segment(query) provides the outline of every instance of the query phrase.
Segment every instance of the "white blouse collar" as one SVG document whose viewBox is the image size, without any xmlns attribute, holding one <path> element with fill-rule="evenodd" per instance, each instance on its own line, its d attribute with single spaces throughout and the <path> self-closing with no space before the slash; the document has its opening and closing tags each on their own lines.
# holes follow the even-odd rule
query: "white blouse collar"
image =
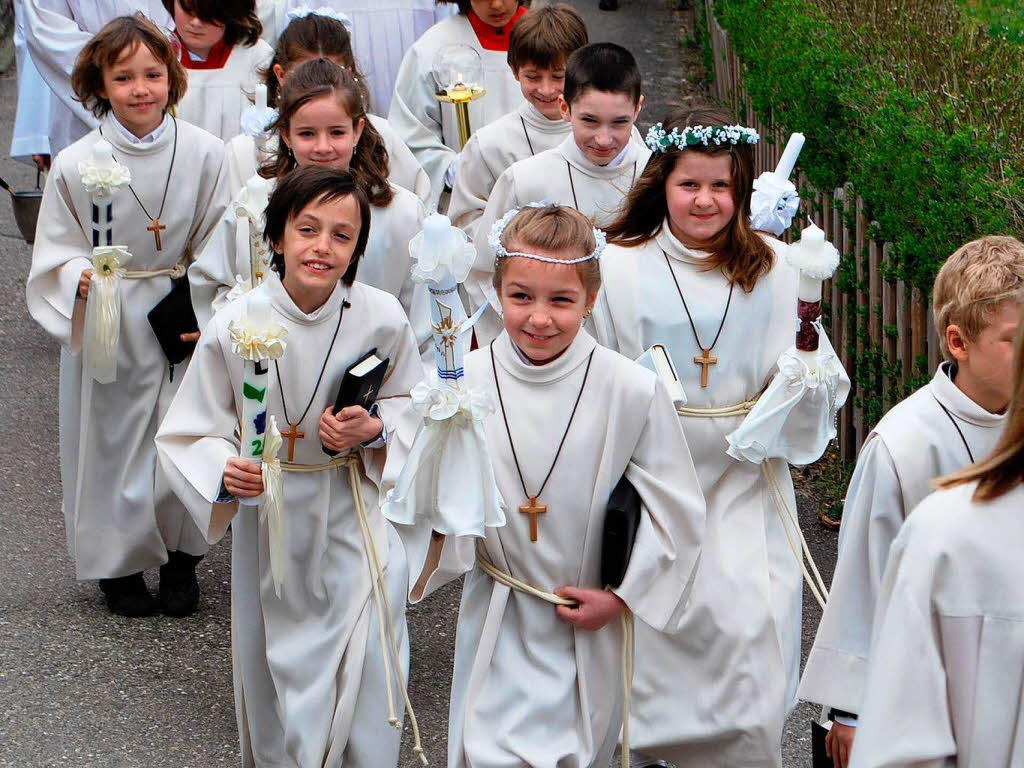
<svg viewBox="0 0 1024 768">
<path fill-rule="evenodd" d="M 957 387 L 951 376 L 952 370 L 952 362 L 946 361 L 939 366 L 929 385 L 930 390 L 939 402 L 949 410 L 951 414 L 975 426 L 986 428 L 996 428 L 1000 429 L 1005 425 L 1006 414 L 995 414 L 987 411 L 975 402 Z"/>
<path fill-rule="evenodd" d="M 349 298 L 351 292 L 351 288 L 339 282 L 325 303 L 311 313 L 307 314 L 297 307 L 275 271 L 271 270 L 269 274 L 256 290 L 265 290 L 277 310 L 288 319 L 300 324 L 310 326 L 319 324 L 333 318 L 343 301 Z"/>
<path fill-rule="evenodd" d="M 507 331 L 503 331 L 491 344 L 499 368 L 518 379 L 534 383 L 553 383 L 569 375 L 585 362 L 596 346 L 596 341 L 582 328 L 569 347 L 556 359 L 541 366 L 524 360 L 509 337 Z"/>
</svg>

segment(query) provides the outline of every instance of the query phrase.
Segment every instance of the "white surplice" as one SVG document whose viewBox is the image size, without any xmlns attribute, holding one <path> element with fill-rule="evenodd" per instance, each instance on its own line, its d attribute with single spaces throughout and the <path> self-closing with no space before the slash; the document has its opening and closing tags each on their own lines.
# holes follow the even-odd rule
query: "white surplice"
<svg viewBox="0 0 1024 768">
<path fill-rule="evenodd" d="M 423 286 L 412 281 L 408 243 L 421 228 L 425 213 L 423 205 L 410 191 L 391 185 L 396 196 L 387 207 L 370 206 L 371 222 L 369 238 L 357 272 L 357 280 L 396 296 L 410 319 L 419 344 L 426 347 L 430 338 L 431 329 L 427 292 Z M 205 247 L 188 271 L 195 313 L 202 329 L 212 315 L 230 301 L 229 293 L 236 284 L 236 278 L 250 279 L 249 220 L 237 216 L 235 203 L 231 203 Z M 236 197 L 236 202 L 245 197 L 245 188 Z"/>
<path fill-rule="evenodd" d="M 401 732 L 388 725 L 382 654 L 368 564 L 346 468 L 305 473 L 283 472 L 283 505 L 287 538 L 286 577 L 278 598 L 270 569 L 267 526 L 259 523 L 256 507 L 218 502 L 225 463 L 239 454 L 237 428 L 241 415 L 242 359 L 233 353 L 228 323 L 245 312 L 244 300 L 218 311 L 204 332 L 187 375 L 162 424 L 156 443 L 171 485 L 212 543 L 232 524 L 232 643 L 236 708 L 244 766 L 386 768 L 397 764 Z M 387 452 L 395 449 L 396 424 L 407 412 L 409 390 L 423 377 L 417 350 L 402 309 L 394 298 L 370 286 L 339 284 L 325 304 L 308 315 L 295 305 L 274 272 L 256 290 L 269 297 L 275 319 L 287 329 L 287 351 L 277 364 L 290 418 L 299 419 L 307 402 L 310 408 L 296 427 L 306 435 L 295 442 L 294 462 L 318 465 L 328 461 L 316 432 L 321 414 L 335 399 L 345 369 L 371 348 L 391 362 L 376 403 L 389 436 L 387 448 L 359 448 L 361 485 L 369 524 L 384 569 L 396 633 L 405 645 L 404 595 L 409 586 L 401 549 L 391 551 L 388 526 L 377 508 L 379 477 Z M 288 429 L 281 387 L 272 371 L 267 408 L 282 430 Z M 326 369 L 318 386 L 316 376 L 326 358 Z M 346 299 L 337 339 L 331 343 Z M 287 440 L 278 458 L 287 458 Z"/>
<path fill-rule="evenodd" d="M 556 147 L 571 133 L 571 124 L 561 119 L 549 120 L 530 103 L 525 101 L 518 109 L 475 131 L 461 153 L 447 214 L 456 225 L 466 230 L 472 240 L 475 236 L 475 222 L 482 216 L 488 199 L 500 175 L 514 163 Z"/>
<path fill-rule="evenodd" d="M 464 285 L 473 312 L 488 301 L 491 305 L 474 327 L 478 342 L 483 345 L 497 336 L 503 327 L 498 311 L 500 305 L 491 283 L 494 265 L 494 252 L 488 242 L 488 235 L 495 222 L 501 219 L 510 209 L 541 201 L 573 207 L 592 219 L 597 226 L 607 225 L 614 219 L 628 191 L 643 171 L 651 154 L 635 132 L 620 161 L 615 165 L 599 166 L 589 161 L 580 149 L 571 133 L 555 148 L 517 162 L 501 173 L 488 199 L 485 210 L 476 225 L 475 245 L 477 254 L 473 269 Z"/>
<path fill-rule="evenodd" d="M 452 104 L 438 102 L 435 96 L 437 86 L 432 71 L 438 51 L 447 45 L 458 44 L 468 46 L 480 53 L 483 67 L 483 85 L 487 94 L 469 104 L 470 126 L 475 131 L 518 108 L 524 101 L 520 87 L 507 63 L 507 52 L 483 49 L 467 16 L 455 15 L 436 24 L 424 33 L 406 52 L 398 72 L 387 119 L 412 151 L 430 178 L 432 190 L 431 202 L 436 203 L 444 187 L 444 175 L 460 151 L 455 109 Z"/>
<path fill-rule="evenodd" d="M 33 62 L 50 89 L 49 136 L 51 153 L 55 154 L 98 126 L 101 121 L 74 99 L 70 79 L 77 57 L 88 41 L 108 22 L 117 17 L 141 12 L 163 30 L 173 30 L 173 21 L 160 0 L 30 0 L 23 5 L 25 37 Z"/>
<path fill-rule="evenodd" d="M 426 205 L 430 198 L 430 181 L 410 151 L 385 118 L 369 113 L 366 117 L 382 137 L 389 160 L 389 181 L 414 193 Z M 264 149 L 259 149 L 256 140 L 246 134 L 240 134 L 227 142 L 227 162 L 229 183 L 233 196 L 241 189 L 249 178 L 256 174 L 258 166 L 268 161 L 278 145 L 276 137 L 267 138 Z"/>
<path fill-rule="evenodd" d="M 795 702 L 800 656 L 802 576 L 760 466 L 729 457 L 726 437 L 744 421 L 742 416 L 681 419 L 708 508 L 702 558 L 684 625 L 678 633 L 662 633 L 638 622 L 633 715 L 630 734 L 635 748 L 685 767 L 779 766 L 783 721 Z M 732 406 L 756 397 L 776 373 L 779 356 L 793 345 L 797 326 L 797 273 L 783 257 L 784 244 L 768 239 L 776 254 L 774 266 L 747 294 L 737 285 L 719 338 L 711 352 L 719 361 L 710 367 L 707 389 L 700 386 L 702 368 L 692 360 L 701 353 L 668 266 L 673 270 L 703 344 L 711 344 L 723 319 L 730 287 L 722 271 L 701 269 L 705 255 L 685 248 L 664 225 L 655 237 L 637 248 L 608 247 L 601 261 L 603 285 L 593 316 L 598 341 L 634 359 L 655 343 L 663 344 L 673 360 L 691 409 Z M 787 503 L 795 510 L 795 498 L 787 462 L 773 458 L 769 461 Z M 806 417 L 809 400 L 798 403 L 790 418 Z"/>
<path fill-rule="evenodd" d="M 82 184 L 77 164 L 88 159 L 101 134 L 91 133 L 57 155 L 46 183 L 26 292 L 29 313 L 62 344 L 60 402 L 61 470 L 69 547 L 79 579 L 111 578 L 131 574 L 166 562 L 168 549 L 203 555 L 207 545 L 180 503 L 169 491 L 157 464 L 153 440 L 157 427 L 179 384 L 187 361 L 175 367 L 172 382 L 166 359 L 146 315 L 172 289 L 169 277 L 121 280 L 121 320 L 116 382 L 102 385 L 82 375 L 81 343 L 86 301 L 76 300 L 79 276 L 92 266 L 91 198 Z M 104 138 L 113 145 L 115 158 L 130 169 L 135 192 L 154 216 L 159 211 L 166 182 L 170 190 L 163 214 L 162 250 L 157 252 L 149 220 L 129 189 L 119 191 L 113 201 L 113 243 L 126 245 L 133 257 L 125 267 L 132 271 L 170 268 L 200 248 L 224 210 L 227 196 L 223 170 L 223 142 L 184 121 L 176 121 L 178 150 L 169 182 L 168 177 L 176 126 L 169 123 L 152 143 L 131 144 L 109 117 L 101 126 Z"/>
<path fill-rule="evenodd" d="M 10 155 L 15 158 L 30 158 L 33 154 L 50 154 L 49 129 L 50 99 L 49 89 L 33 62 L 25 40 L 23 0 L 15 0 L 14 6 L 15 16 L 14 40 L 18 81 L 16 117 L 12 133 Z"/>
<path fill-rule="evenodd" d="M 838 560 L 826 608 L 805 667 L 798 697 L 854 713 L 859 713 L 867 669 L 873 617 L 890 548 L 908 514 L 930 493 L 932 480 L 983 458 L 995 447 L 1005 422 L 1005 415 L 989 413 L 963 393 L 950 378 L 950 363 L 942 364 L 930 383 L 891 409 L 868 436 L 861 450 L 845 501 L 838 550 Z"/>
<path fill-rule="evenodd" d="M 1024 710 L 1020 707 L 1024 680 L 1024 573 L 1020 550 L 1024 537 L 1024 485 L 1019 484 L 993 502 L 972 502 L 976 482 L 930 494 L 910 515 L 893 544 L 879 596 L 861 716 L 850 764 L 851 768 L 936 768 L 955 765 L 965 768 L 1024 765 Z"/>
<path fill-rule="evenodd" d="M 251 46 L 234 45 L 223 67 L 212 69 L 187 69 L 188 87 L 177 107 L 177 115 L 217 136 L 226 142 L 241 133 L 240 120 L 242 111 L 253 102 L 256 83 L 262 82 L 261 72 L 273 58 L 274 50 L 262 39 Z"/>
<path fill-rule="evenodd" d="M 537 493 L 568 424 L 574 401 L 584 389 L 558 461 L 537 502 L 548 507 L 538 520 L 538 541 L 530 541 L 530 521 L 517 507 L 526 502 L 500 408 L 485 418 L 485 432 L 498 486 L 508 506 L 505 526 L 486 529 L 486 538 L 462 537 L 445 540 L 438 567 L 426 582 L 426 593 L 467 570 L 458 622 L 449 722 L 449 768 L 606 768 L 618 741 L 622 715 L 621 632 L 618 620 L 595 632 L 577 630 L 557 617 L 554 605 L 497 583 L 474 563 L 477 545 L 497 568 L 547 593 L 564 586 L 600 589 L 602 534 L 608 499 L 624 474 L 642 498 L 642 518 L 623 583 L 613 591 L 644 621 L 662 628 L 676 627 L 697 566 L 704 523 L 704 505 L 687 446 L 666 392 L 651 373 L 598 344 L 582 330 L 570 346 L 557 360 L 539 367 L 526 362 L 505 333 L 493 342 L 498 382 L 527 490 Z M 489 345 L 466 356 L 466 380 L 471 386 L 487 388 L 498 401 Z M 415 543 L 426 531 L 396 526 L 408 543 L 412 574 L 423 571 L 425 548 Z"/>
</svg>

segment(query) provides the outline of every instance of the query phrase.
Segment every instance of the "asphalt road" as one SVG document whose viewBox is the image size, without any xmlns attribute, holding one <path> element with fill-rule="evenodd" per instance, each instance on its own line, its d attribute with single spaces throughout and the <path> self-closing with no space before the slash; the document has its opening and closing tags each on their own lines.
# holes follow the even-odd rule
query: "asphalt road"
<svg viewBox="0 0 1024 768">
<path fill-rule="evenodd" d="M 0 436 L 0 602 L 0 766 L 31 768 L 48 766 L 186 768 L 239 764 L 231 678 L 229 595 L 230 546 L 227 540 L 215 547 L 198 571 L 203 595 L 201 612 L 187 619 L 152 618 L 129 620 L 107 614 L 95 582 L 77 583 L 66 550 L 57 460 L 57 345 L 27 315 L 23 292 L 32 252 L 18 234 L 9 203 L 0 198 Z M 699 88 L 685 79 L 696 54 L 682 46 L 679 26 L 689 14 L 670 9 L 665 0 L 623 0 L 619 13 L 599 13 L 596 0 L 575 0 L 573 4 L 586 16 L 593 40 L 612 40 L 633 49 L 644 73 L 647 99 L 641 122 L 643 128 L 660 119 L 669 104 L 700 96 Z M 454 584 L 408 612 L 414 653 L 410 694 L 417 710 L 427 756 L 435 767 L 445 765 L 448 695 L 460 587 Z M 835 554 L 835 536 L 816 526 L 811 500 L 801 497 L 801 522 L 828 581 Z M 793 715 L 783 748 L 788 766 L 809 766 L 808 722 L 813 712 L 805 704 Z M 16 97 L 16 80 L 10 75 L 0 79 L 0 147 L 9 147 Z M 35 171 L 4 156 L 0 161 L 0 175 L 19 189 L 34 185 Z M 809 594 L 805 598 L 805 651 L 820 615 Z M 411 753 L 408 726 L 400 765 L 411 768 L 420 764 Z"/>
</svg>

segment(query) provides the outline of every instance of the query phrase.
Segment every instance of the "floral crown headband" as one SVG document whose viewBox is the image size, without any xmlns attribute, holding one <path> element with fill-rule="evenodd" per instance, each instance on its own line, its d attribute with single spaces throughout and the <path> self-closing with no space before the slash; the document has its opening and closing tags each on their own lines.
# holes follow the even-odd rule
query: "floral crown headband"
<svg viewBox="0 0 1024 768">
<path fill-rule="evenodd" d="M 663 124 L 659 122 L 650 127 L 645 140 L 647 145 L 653 152 L 660 153 L 665 152 L 674 147 L 680 150 L 699 145 L 707 146 L 727 144 L 757 144 L 760 137 L 756 130 L 738 125 L 729 126 L 705 125 L 686 126 L 682 131 L 676 127 L 668 134 L 664 129 Z"/>
<path fill-rule="evenodd" d="M 522 257 L 548 263 L 570 265 L 584 262 L 599 259 L 607 243 L 605 232 L 597 228 L 593 229 L 596 245 L 594 251 L 583 257 L 572 259 L 560 259 L 523 252 L 509 252 L 502 242 L 502 237 L 508 224 L 522 209 L 514 207 L 492 226 L 488 238 L 488 242 L 495 254 L 496 261 L 501 258 Z M 531 208 L 543 208 L 549 206 L 547 202 L 527 203 L 524 207 Z"/>
</svg>

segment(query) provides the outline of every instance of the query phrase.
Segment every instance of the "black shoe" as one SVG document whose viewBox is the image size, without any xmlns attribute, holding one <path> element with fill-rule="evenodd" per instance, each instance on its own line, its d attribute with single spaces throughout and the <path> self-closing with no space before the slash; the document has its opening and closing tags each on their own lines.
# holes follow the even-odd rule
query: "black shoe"
<svg viewBox="0 0 1024 768">
<path fill-rule="evenodd" d="M 173 617 L 184 617 L 195 613 L 198 608 L 200 592 L 195 573 L 196 566 L 202 558 L 181 552 L 168 552 L 169 562 L 160 567 L 160 578 L 158 599 L 162 612 Z"/>
<path fill-rule="evenodd" d="M 614 11 L 618 10 L 618 0 L 600 0 L 599 5 L 599 10 L 610 11 Z"/>
<path fill-rule="evenodd" d="M 156 603 L 146 586 L 141 572 L 129 576 L 99 580 L 99 586 L 104 595 L 107 606 L 111 613 L 129 617 L 141 617 L 153 614 L 156 609 Z"/>
</svg>

